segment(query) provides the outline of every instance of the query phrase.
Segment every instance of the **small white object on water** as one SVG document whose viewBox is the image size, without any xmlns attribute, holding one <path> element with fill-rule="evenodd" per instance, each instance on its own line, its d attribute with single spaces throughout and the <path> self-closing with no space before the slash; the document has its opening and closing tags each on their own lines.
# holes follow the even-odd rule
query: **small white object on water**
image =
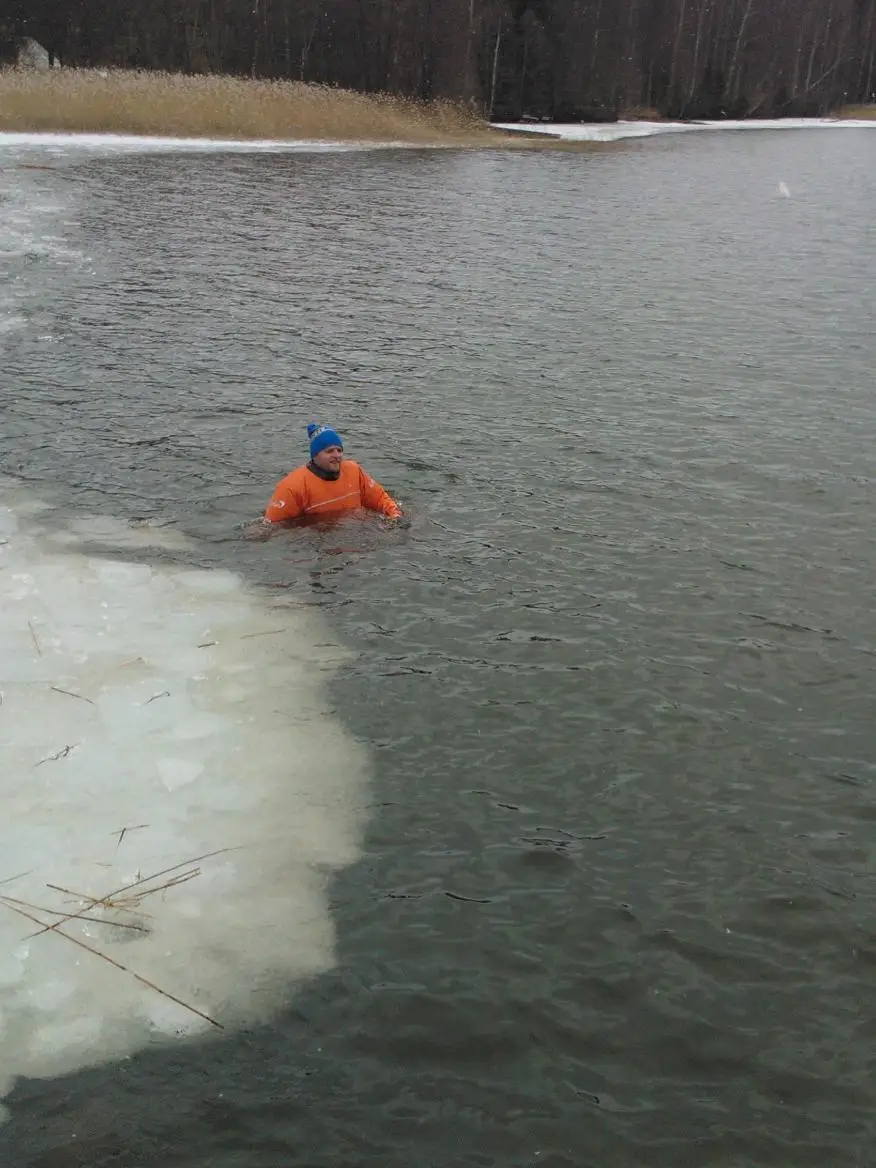
<svg viewBox="0 0 876 1168">
<path fill-rule="evenodd" d="M 778 185 L 778 191 L 779 195 L 785 198 L 790 198 L 790 191 L 788 186 L 784 181 L 780 181 Z"/>
</svg>

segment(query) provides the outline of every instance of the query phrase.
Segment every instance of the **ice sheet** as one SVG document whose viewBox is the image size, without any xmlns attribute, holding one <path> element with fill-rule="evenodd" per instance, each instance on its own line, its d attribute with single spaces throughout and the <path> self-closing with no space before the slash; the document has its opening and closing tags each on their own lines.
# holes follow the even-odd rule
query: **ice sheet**
<svg viewBox="0 0 876 1168">
<path fill-rule="evenodd" d="M 677 122 L 621 121 L 616 123 L 594 124 L 506 123 L 496 125 L 498 129 L 547 134 L 569 141 L 611 141 L 683 132 L 735 130 L 784 130 L 808 128 L 876 128 L 876 120 L 840 119 L 821 118 L 789 119 L 723 121 Z"/>
<path fill-rule="evenodd" d="M 116 134 L 33 132 L 0 132 L 0 151 L 10 151 L 20 148 L 45 148 L 52 152 L 74 151 L 107 154 L 179 152 L 293 153 L 298 152 L 340 152 L 402 146 L 406 144 L 392 141 L 382 142 L 338 141 L 302 139 L 224 139 Z"/>
<path fill-rule="evenodd" d="M 325 890 L 330 872 L 357 859 L 365 817 L 367 756 L 340 726 L 327 705 L 325 682 L 350 659 L 310 608 L 271 607 L 248 593 L 238 576 L 85 555 L 69 542 L 84 538 L 118 546 L 126 529 L 136 545 L 173 540 L 169 533 L 87 518 L 53 541 L 40 531 L 40 502 L 0 482 L 0 913 L 0 1096 L 19 1075 L 43 1077 L 127 1054 L 153 1041 L 180 1041 L 188 1034 L 221 1034 L 208 1018 L 227 1028 L 271 1017 L 288 999 L 298 982 L 332 966 L 335 938 Z"/>
<path fill-rule="evenodd" d="M 406 147 L 421 149 L 421 145 L 392 140 L 373 142 L 314 139 L 225 139 L 97 133 L 0 132 L 0 166 L 5 158 L 13 160 L 22 152 L 36 149 L 60 157 L 70 154 L 90 153 L 99 155 L 188 152 L 205 153 L 222 152 L 255 153 L 340 152 Z M 876 121 L 853 119 L 844 120 L 827 118 L 789 119 L 768 120 L 673 122 L 624 121 L 606 124 L 503 123 L 494 125 L 495 129 L 547 134 L 571 141 L 613 141 L 672 133 L 711 130 L 751 130 L 826 127 L 867 128 L 876 126 Z"/>
</svg>

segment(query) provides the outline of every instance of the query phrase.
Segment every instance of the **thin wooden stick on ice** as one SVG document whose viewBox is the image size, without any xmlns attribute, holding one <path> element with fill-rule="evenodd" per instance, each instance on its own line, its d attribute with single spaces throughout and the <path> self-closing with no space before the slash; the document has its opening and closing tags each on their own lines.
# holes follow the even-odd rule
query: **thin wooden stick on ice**
<svg viewBox="0 0 876 1168">
<path fill-rule="evenodd" d="M 236 846 L 218 849 L 172 866 L 151 875 L 139 878 L 135 881 L 115 889 L 102 898 L 86 898 L 93 900 L 95 904 L 111 901 L 130 890 L 141 886 L 186 866 L 225 853 L 237 850 Z M 36 937 L 47 931 L 53 931 L 66 922 L 63 918 L 54 924 L 48 925 L 36 922 L 44 926 L 30 937 Z M 71 912 L 66 919 L 73 919 L 76 914 Z M 144 895 L 148 894 L 148 890 L 144 890 Z"/>
<path fill-rule="evenodd" d="M 41 647 L 32 623 L 29 619 L 27 622 L 37 653 L 40 657 L 43 655 Z"/>
<path fill-rule="evenodd" d="M 103 959 L 113 966 L 133 977 L 142 984 L 153 990 L 206 1021 L 218 1029 L 224 1029 L 221 1023 L 145 978 L 119 962 L 75 937 L 65 933 L 55 926 L 50 929 L 42 931 L 53 931 L 79 947 Z M 3 897 L 0 901 L 13 911 L 39 925 L 44 925 L 43 921 Z"/>
<path fill-rule="evenodd" d="M 50 908 L 33 904 L 16 898 L 2 895 L 0 901 L 6 903 L 8 907 L 18 906 L 54 916 L 65 916 L 65 919 L 83 920 L 89 923 L 97 923 L 106 924 L 119 928 L 128 929 L 143 933 L 149 931 L 144 926 L 137 924 L 131 924 L 115 921 L 107 921 L 95 922 L 95 918 L 86 915 L 94 905 L 90 906 L 82 913 L 75 914 L 71 916 Z"/>
<path fill-rule="evenodd" d="M 57 686 L 53 685 L 49 688 L 55 692 L 69 696 L 86 702 L 92 705 L 96 704 L 91 699 L 83 695 L 65 689 Z"/>
<path fill-rule="evenodd" d="M 112 833 L 118 835 L 117 851 L 125 836 L 128 832 L 147 828 L 149 824 L 138 824 L 140 825 L 127 826 L 123 827 L 119 832 Z"/>
<path fill-rule="evenodd" d="M 201 874 L 201 868 L 194 868 L 154 888 L 145 889 L 139 894 L 128 896 L 113 895 L 105 897 L 94 897 L 89 894 L 82 894 L 63 886 L 47 883 L 46 887 L 63 893 L 80 902 L 89 902 L 83 912 L 87 913 L 98 906 L 113 910 L 122 910 L 133 911 L 138 907 L 145 896 L 153 895 L 187 882 Z M 70 919 L 74 916 L 78 917 L 83 914 L 71 914 Z M 53 915 L 64 915 L 59 913 Z"/>
</svg>

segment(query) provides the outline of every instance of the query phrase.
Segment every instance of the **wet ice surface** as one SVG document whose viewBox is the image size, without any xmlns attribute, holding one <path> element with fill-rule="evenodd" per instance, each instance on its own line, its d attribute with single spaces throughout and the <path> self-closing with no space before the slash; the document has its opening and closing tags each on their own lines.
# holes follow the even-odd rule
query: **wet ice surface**
<svg viewBox="0 0 876 1168">
<path fill-rule="evenodd" d="M 152 153 L 189 151 L 198 152 L 252 153 L 329 152 L 363 150 L 396 143 L 380 143 L 340 142 L 314 139 L 248 139 L 186 138 L 127 134 L 18 132 L 0 132 L 0 149 L 5 153 L 11 150 L 36 147 L 51 152 L 76 151 L 81 153 L 100 154 Z"/>
<path fill-rule="evenodd" d="M 623 121 L 601 124 L 502 123 L 495 125 L 497 129 L 547 134 L 569 141 L 614 141 L 676 133 L 735 130 L 780 130 L 826 128 L 876 128 L 875 120 L 816 118 L 787 118 L 681 122 Z"/>
<path fill-rule="evenodd" d="M 7 484 L 0 495 L 0 729 L 2 820 L 0 824 L 0 1043 L 4 1052 L 0 1090 L 7 1091 L 16 1075 L 43 1077 L 131 1052 L 150 1042 L 266 1018 L 286 1001 L 296 980 L 332 965 L 334 936 L 325 896 L 324 873 L 356 859 L 363 822 L 364 756 L 324 706 L 323 684 L 345 656 L 310 612 L 258 603 L 232 573 L 157 566 L 77 552 L 82 540 L 112 546 L 179 545 L 183 538 L 95 517 L 54 533 L 39 529 L 40 505 Z"/>
</svg>

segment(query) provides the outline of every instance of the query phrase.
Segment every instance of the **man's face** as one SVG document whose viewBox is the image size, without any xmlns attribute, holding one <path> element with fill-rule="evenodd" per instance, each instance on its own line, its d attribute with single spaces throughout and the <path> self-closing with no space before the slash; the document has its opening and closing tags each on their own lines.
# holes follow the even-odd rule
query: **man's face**
<svg viewBox="0 0 876 1168">
<path fill-rule="evenodd" d="M 332 445 L 325 448 L 316 455 L 313 459 L 314 464 L 324 470 L 331 473 L 336 472 L 340 469 L 343 457 L 343 453 L 342 448 L 336 445 Z"/>
</svg>

